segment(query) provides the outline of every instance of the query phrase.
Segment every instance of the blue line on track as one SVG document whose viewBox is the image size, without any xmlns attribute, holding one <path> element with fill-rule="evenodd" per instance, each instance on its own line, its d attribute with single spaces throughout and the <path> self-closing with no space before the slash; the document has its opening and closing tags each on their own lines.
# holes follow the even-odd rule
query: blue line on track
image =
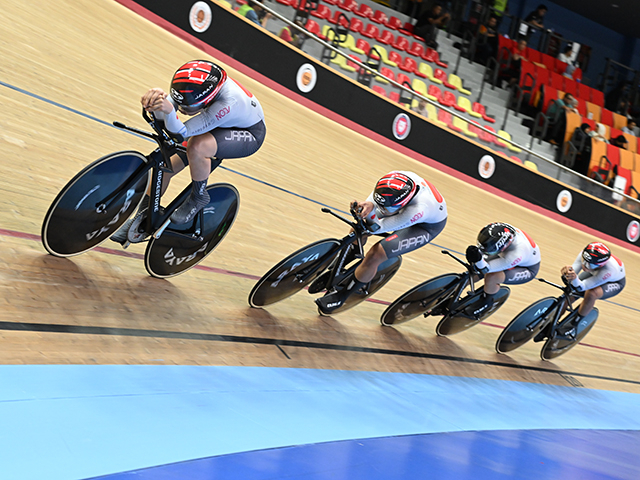
<svg viewBox="0 0 640 480">
<path fill-rule="evenodd" d="M 107 126 L 124 132 L 146 140 L 153 143 L 153 140 L 129 131 L 123 130 L 106 121 L 67 106 L 23 89 L 7 83 L 0 80 L 0 85 L 62 109 Z M 321 206 L 329 208 L 347 215 L 350 213 L 339 209 L 275 185 L 251 176 L 221 165 L 220 168 L 283 192 Z M 634 311 L 640 312 L 640 309 L 617 303 L 610 300 L 602 300 L 608 303 Z M 443 248 L 459 255 L 464 255 L 464 253 L 433 243 L 430 244 L 438 248 Z"/>
</svg>

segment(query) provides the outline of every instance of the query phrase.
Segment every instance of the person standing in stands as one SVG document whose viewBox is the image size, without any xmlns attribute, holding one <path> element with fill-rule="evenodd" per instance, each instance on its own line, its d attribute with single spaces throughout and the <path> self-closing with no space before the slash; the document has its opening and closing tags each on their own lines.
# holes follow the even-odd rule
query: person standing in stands
<svg viewBox="0 0 640 480">
<path fill-rule="evenodd" d="M 261 4 L 263 0 L 252 0 L 252 1 L 242 6 L 238 9 L 238 14 L 244 16 L 258 25 L 266 28 L 267 21 L 271 18 L 271 13 L 267 12 L 263 9 Z"/>
<path fill-rule="evenodd" d="M 525 25 L 527 28 L 526 34 L 527 38 L 531 36 L 535 31 L 537 29 L 544 29 L 544 17 L 548 9 L 544 4 L 540 4 L 537 8 L 526 17 L 525 20 L 529 25 Z"/>
<path fill-rule="evenodd" d="M 450 18 L 450 14 L 443 11 L 441 4 L 436 3 L 432 8 L 420 16 L 414 28 L 414 34 L 424 39 L 426 45 L 431 48 L 437 48 L 438 44 L 435 40 L 437 35 L 437 29 L 446 25 Z"/>
<path fill-rule="evenodd" d="M 498 21 L 496 16 L 492 15 L 488 20 L 486 25 L 481 25 L 478 31 L 478 43 L 475 55 L 475 60 L 482 65 L 486 65 L 488 59 L 497 55 L 499 43 L 497 28 Z"/>
</svg>

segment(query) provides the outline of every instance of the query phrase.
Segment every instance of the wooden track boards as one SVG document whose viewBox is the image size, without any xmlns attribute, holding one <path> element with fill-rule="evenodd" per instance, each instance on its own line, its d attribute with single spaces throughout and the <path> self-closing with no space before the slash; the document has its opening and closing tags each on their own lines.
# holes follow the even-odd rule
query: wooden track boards
<svg viewBox="0 0 640 480">
<path fill-rule="evenodd" d="M 450 222 L 435 244 L 460 252 L 473 242 L 478 230 L 489 221 L 507 221 L 525 230 L 540 244 L 543 258 L 540 276 L 556 282 L 560 266 L 570 262 L 593 237 L 488 193 L 406 157 L 302 107 L 232 68 L 228 72 L 259 98 L 267 116 L 267 139 L 261 151 L 247 159 L 226 161 L 223 165 L 265 183 L 219 168 L 209 180 L 233 182 L 241 193 L 241 209 L 233 230 L 202 268 L 168 281 L 148 278 L 141 259 L 116 255 L 118 245 L 110 243 L 102 250 L 65 260 L 48 256 L 37 239 L 44 214 L 60 188 L 87 163 L 112 151 L 135 149 L 147 153 L 154 145 L 103 123 L 116 120 L 144 129 L 138 101 L 149 86 L 166 86 L 176 67 L 190 59 L 208 56 L 111 0 L 46 2 L 8 0 L 0 24 L 0 93 L 5 114 L 0 119 L 0 141 L 4 174 L 0 179 L 0 260 L 3 264 L 0 285 L 0 363 L 139 363 L 256 365 L 397 371 L 506 379 L 640 392 L 640 352 L 637 319 L 640 307 L 638 278 L 639 255 L 612 244 L 612 251 L 625 262 L 628 274 L 626 290 L 611 302 L 599 302 L 600 319 L 585 342 L 596 347 L 580 346 L 551 364 L 539 360 L 540 344 L 528 344 L 508 357 L 495 354 L 494 345 L 500 330 L 484 324 L 450 339 L 435 337 L 435 320 L 418 319 L 394 329 L 378 325 L 384 305 L 369 302 L 334 318 L 318 318 L 311 296 L 303 292 L 266 310 L 249 309 L 246 298 L 255 280 L 285 255 L 319 238 L 342 236 L 346 231 L 339 222 L 320 212 L 320 205 L 266 185 L 271 184 L 336 208 L 345 208 L 352 199 L 366 197 L 378 177 L 393 169 L 414 170 L 435 184 L 447 200 Z M 429 277 L 460 269 L 455 262 L 439 253 L 440 247 L 432 244 L 407 256 L 400 272 L 375 298 L 387 302 Z M 511 299 L 489 323 L 503 327 L 527 304 L 557 291 L 537 282 L 512 288 Z M 174 181 L 168 194 L 177 194 L 187 181 L 186 173 Z M 127 251 L 141 256 L 145 247 L 136 245 Z M 40 96 L 36 98 L 6 85 Z M 626 380 L 611 381 L 592 376 Z"/>
</svg>

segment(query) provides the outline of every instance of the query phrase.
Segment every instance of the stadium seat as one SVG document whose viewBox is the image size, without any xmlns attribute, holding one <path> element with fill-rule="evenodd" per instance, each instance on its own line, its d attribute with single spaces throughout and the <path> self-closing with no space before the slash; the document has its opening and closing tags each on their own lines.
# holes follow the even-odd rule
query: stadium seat
<svg viewBox="0 0 640 480">
<path fill-rule="evenodd" d="M 623 149 L 619 149 L 620 167 L 631 171 L 635 170 L 635 152 L 628 150 Z"/>
<path fill-rule="evenodd" d="M 558 74 L 563 75 L 565 72 L 567 68 L 567 63 L 563 62 L 556 58 L 555 61 L 555 72 Z"/>
<path fill-rule="evenodd" d="M 422 58 L 426 51 L 424 46 L 422 43 L 413 41 L 415 42 L 412 42 L 410 47 L 407 49 L 407 53 L 411 55 L 416 56 Z"/>
<path fill-rule="evenodd" d="M 399 35 L 398 35 L 395 41 L 392 45 L 392 47 L 400 51 L 406 51 L 409 46 L 409 41 L 405 36 Z"/>
<path fill-rule="evenodd" d="M 380 55 L 383 63 L 392 67 L 396 68 L 398 67 L 397 63 L 391 61 L 389 60 L 387 50 L 379 45 L 375 45 L 371 48 L 375 48 L 375 49 Z"/>
<path fill-rule="evenodd" d="M 417 63 L 413 57 L 407 56 L 402 63 L 398 65 L 400 69 L 406 72 L 413 73 L 417 70 L 418 66 Z"/>
<path fill-rule="evenodd" d="M 400 99 L 400 95 L 398 92 L 394 91 L 393 91 L 389 93 L 389 98 L 396 103 L 399 103 Z"/>
<path fill-rule="evenodd" d="M 354 72 L 358 69 L 348 64 L 347 60 L 344 56 L 336 54 L 336 57 L 330 60 L 330 62 L 338 65 L 338 66 L 346 71 L 350 72 Z"/>
<path fill-rule="evenodd" d="M 541 55 L 542 59 L 542 64 L 544 64 L 548 70 L 550 74 L 555 72 L 555 58 L 550 56 L 551 55 L 543 54 Z"/>
<path fill-rule="evenodd" d="M 612 127 L 614 124 L 613 112 L 607 109 L 603 108 L 602 110 L 601 108 L 601 118 L 600 123 Z"/>
<path fill-rule="evenodd" d="M 398 65 L 398 67 L 402 64 L 403 60 L 402 56 L 397 52 L 393 50 L 392 50 L 388 52 L 388 57 L 389 61 L 394 63 Z"/>
<path fill-rule="evenodd" d="M 386 14 L 380 10 L 376 10 L 371 17 L 370 17 L 373 22 L 380 24 L 386 24 L 388 20 L 388 18 Z"/>
<path fill-rule="evenodd" d="M 352 51 L 361 55 L 365 54 L 364 50 L 357 48 L 355 39 L 352 34 L 347 34 L 346 39 L 341 45 L 344 47 L 348 48 Z"/>
<path fill-rule="evenodd" d="M 623 115 L 613 112 L 613 125 L 612 125 L 614 128 L 621 129 L 627 125 L 627 117 Z"/>
<path fill-rule="evenodd" d="M 442 122 L 447 125 L 447 127 L 459 133 L 462 133 L 462 130 L 458 127 L 453 124 L 453 117 L 450 113 L 443 109 L 439 109 L 438 112 L 438 119 Z"/>
<path fill-rule="evenodd" d="M 379 37 L 380 33 L 379 29 L 375 24 L 369 23 L 365 25 L 365 26 L 361 33 L 364 37 L 369 38 L 377 39 Z"/>
<path fill-rule="evenodd" d="M 587 102 L 591 102 L 591 88 L 588 86 L 581 83 L 577 83 L 578 89 L 577 96 Z"/>
<path fill-rule="evenodd" d="M 479 139 L 484 142 L 490 144 L 494 144 L 494 137 L 490 134 L 480 128 L 478 122 L 472 121 L 469 125 L 469 130 L 472 132 L 477 134 Z"/>
<path fill-rule="evenodd" d="M 591 92 L 591 102 L 601 107 L 602 108 L 604 108 L 604 93 L 601 91 L 596 89 L 592 89 Z"/>
<path fill-rule="evenodd" d="M 396 30 L 401 30 L 403 25 L 401 20 L 395 16 L 391 16 L 385 24 L 385 26 L 391 29 Z"/>
<path fill-rule="evenodd" d="M 321 33 L 320 29 L 320 25 L 315 21 L 311 19 L 310 19 L 305 23 L 305 28 L 308 32 L 317 36 L 322 40 L 326 40 L 326 37 Z"/>
<path fill-rule="evenodd" d="M 415 77 L 412 81 L 412 86 L 414 91 L 419 93 L 429 99 L 433 101 L 437 101 L 437 98 L 429 94 L 428 91 L 426 84 L 422 81 L 416 78 Z"/>
<path fill-rule="evenodd" d="M 337 25 L 339 21 L 340 26 L 344 27 L 345 28 L 349 28 L 350 24 L 348 17 L 341 11 L 340 10 L 336 10 L 333 16 L 327 19 L 328 22 L 332 24 Z"/>
<path fill-rule="evenodd" d="M 637 153 L 638 139 L 633 134 L 625 133 L 623 131 L 623 134 L 627 140 L 628 144 L 628 150 L 633 153 Z M 633 168 L 630 169 L 633 170 Z M 640 189 L 640 184 L 639 187 Z"/>
<path fill-rule="evenodd" d="M 501 140 L 500 136 L 498 134 L 494 128 L 490 126 L 486 126 L 484 127 L 495 134 L 491 135 L 493 140 L 494 144 L 502 148 L 507 148 L 507 143 Z"/>
<path fill-rule="evenodd" d="M 385 97 L 387 97 L 387 95 L 385 89 L 379 86 L 375 85 L 372 88 L 373 91 Z"/>
<path fill-rule="evenodd" d="M 542 61 L 541 56 L 541 52 L 538 51 L 530 47 L 526 47 L 526 53 L 527 51 L 526 58 L 527 58 L 529 62 L 531 62 L 539 64 L 543 64 Z"/>
<path fill-rule="evenodd" d="M 429 64 L 422 62 L 419 65 L 418 70 L 432 82 L 438 84 L 442 84 L 442 81 L 434 77 L 432 68 Z"/>
<path fill-rule="evenodd" d="M 383 30 L 385 31 L 382 31 L 377 39 L 379 42 L 385 45 L 389 45 L 393 44 L 395 39 L 393 34 L 388 30 Z"/>
<path fill-rule="evenodd" d="M 440 103 L 442 103 L 443 99 L 442 92 L 436 85 L 429 85 L 427 89 L 427 91 L 429 98 Z"/>
<path fill-rule="evenodd" d="M 537 164 L 532 161 L 528 160 L 527 160 L 522 164 L 526 167 L 534 171 L 538 171 L 538 168 Z"/>
<path fill-rule="evenodd" d="M 364 28 L 364 23 L 360 18 L 356 17 L 352 17 L 351 21 L 350 22 L 349 30 L 355 33 L 361 33 L 363 28 Z"/>
<path fill-rule="evenodd" d="M 473 111 L 479 113 L 485 121 L 491 123 L 495 123 L 496 119 L 488 115 L 486 111 L 486 107 L 480 103 L 474 101 L 473 106 Z"/>
<path fill-rule="evenodd" d="M 511 135 L 507 132 L 503 130 L 499 130 L 498 132 L 498 136 L 505 140 L 512 140 Z M 508 149 L 513 152 L 518 153 L 522 151 L 521 149 L 507 142 L 506 144 Z"/>
<path fill-rule="evenodd" d="M 473 111 L 473 109 L 472 105 L 470 101 L 467 97 L 463 96 L 459 96 L 458 99 L 457 104 L 460 109 L 470 115 L 477 118 L 482 118 L 482 115 L 480 113 Z"/>
<path fill-rule="evenodd" d="M 439 56 L 438 52 L 431 48 L 427 48 L 425 54 L 421 57 L 425 60 L 435 64 L 443 68 L 447 68 L 448 64 L 442 61 Z"/>
<path fill-rule="evenodd" d="M 412 88 L 412 83 L 410 78 L 406 75 L 402 73 L 397 73 L 396 76 L 396 81 L 402 85 Z"/>
<path fill-rule="evenodd" d="M 565 87 L 564 92 L 569 93 L 575 97 L 578 97 L 578 85 L 576 81 L 565 77 L 564 82 Z"/>
<path fill-rule="evenodd" d="M 357 9 L 353 10 L 353 14 L 369 19 L 373 13 L 373 11 L 371 7 L 367 4 L 363 3 L 361 3 Z"/>
<path fill-rule="evenodd" d="M 563 76 L 556 73 L 551 73 L 550 85 L 557 90 L 562 91 L 564 91 L 564 82 L 565 78 Z"/>
<path fill-rule="evenodd" d="M 353 11 L 358 8 L 358 3 L 354 0 L 340 0 L 337 5 L 340 9 L 347 11 Z"/>
<path fill-rule="evenodd" d="M 456 89 L 456 87 L 448 82 L 448 78 L 446 73 L 441 69 L 440 68 L 436 68 L 434 72 L 434 77 L 442 81 L 442 84 L 446 87 L 450 89 Z"/>
<path fill-rule="evenodd" d="M 586 116 L 588 112 L 587 113 L 586 103 L 585 101 L 577 97 L 575 97 L 575 98 L 577 102 L 577 107 L 576 107 L 579 112 L 581 116 Z"/>
<path fill-rule="evenodd" d="M 401 33 L 409 37 L 413 37 L 413 33 L 414 27 L 410 22 L 405 22 L 402 27 L 399 31 Z"/>
<path fill-rule="evenodd" d="M 386 79 L 392 80 L 395 80 L 395 76 L 393 72 L 393 71 L 388 68 L 384 67 L 382 67 L 379 72 L 380 74 L 375 77 L 375 80 L 379 82 L 384 84 L 388 84 L 390 82 Z"/>
<path fill-rule="evenodd" d="M 461 93 L 465 95 L 471 95 L 471 91 L 468 90 L 463 87 L 462 80 L 460 77 L 452 73 L 448 75 L 448 81 L 450 85 L 451 85 L 457 90 Z"/>
<path fill-rule="evenodd" d="M 447 124 L 441 121 L 438 117 L 438 109 L 433 105 L 429 103 L 427 103 L 426 110 L 427 108 L 428 117 L 429 119 L 441 127 L 447 128 Z"/>
<path fill-rule="evenodd" d="M 323 20 L 330 18 L 332 16 L 332 12 L 330 8 L 326 5 L 322 4 L 318 4 L 317 9 L 312 11 L 311 14 L 313 16 L 319 18 Z"/>
<path fill-rule="evenodd" d="M 476 139 L 478 138 L 478 134 L 474 132 L 470 131 L 468 123 L 464 120 L 458 117 L 453 116 L 452 122 L 452 126 L 462 133 L 466 136 Z M 449 93 L 451 92 L 446 92 Z"/>
<path fill-rule="evenodd" d="M 370 44 L 365 40 L 363 39 L 357 39 L 356 42 L 356 48 L 361 50 L 363 51 L 365 55 L 368 55 L 371 48 Z"/>
</svg>

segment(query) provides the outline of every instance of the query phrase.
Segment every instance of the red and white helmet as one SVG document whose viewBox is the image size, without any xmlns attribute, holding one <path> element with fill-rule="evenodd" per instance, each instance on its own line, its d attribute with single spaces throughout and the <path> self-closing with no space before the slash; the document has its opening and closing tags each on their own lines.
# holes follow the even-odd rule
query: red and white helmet
<svg viewBox="0 0 640 480">
<path fill-rule="evenodd" d="M 170 94 L 180 111 L 187 114 L 193 114 L 206 107 L 212 103 L 227 79 L 227 74 L 221 67 L 214 63 L 208 61 L 197 60 L 184 63 L 175 73 L 171 83 Z"/>
</svg>

